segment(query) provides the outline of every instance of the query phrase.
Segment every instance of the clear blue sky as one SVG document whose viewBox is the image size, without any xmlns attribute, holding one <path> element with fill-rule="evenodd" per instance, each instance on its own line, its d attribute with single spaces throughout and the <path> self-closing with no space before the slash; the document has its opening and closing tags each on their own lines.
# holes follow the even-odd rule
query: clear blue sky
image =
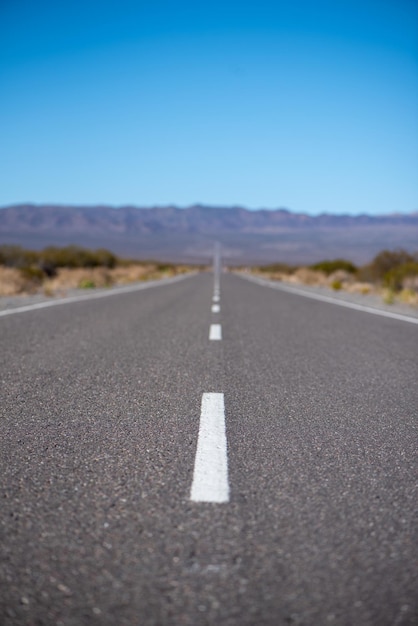
<svg viewBox="0 0 418 626">
<path fill-rule="evenodd" d="M 140 205 L 171 204 L 186 206 L 195 203 L 271 208 L 284 207 L 297 212 L 371 214 L 418 211 L 418 2 L 414 0 L 262 0 L 229 2 L 225 0 L 1 0 L 0 113 L 0 206 L 28 201 L 83 204 Z"/>
</svg>

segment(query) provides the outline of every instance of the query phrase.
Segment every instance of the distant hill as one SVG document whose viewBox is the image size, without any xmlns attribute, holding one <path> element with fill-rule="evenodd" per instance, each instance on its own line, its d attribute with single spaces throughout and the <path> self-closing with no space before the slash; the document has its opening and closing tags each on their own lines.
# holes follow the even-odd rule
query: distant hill
<svg viewBox="0 0 418 626">
<path fill-rule="evenodd" d="M 123 256 L 141 258 L 155 258 L 174 261 L 207 262 L 211 257 L 214 241 L 221 241 L 224 259 L 230 263 L 266 263 L 276 261 L 292 263 L 309 263 L 328 258 L 344 257 L 356 263 L 365 263 L 382 249 L 404 248 L 413 251 L 418 250 L 418 213 L 377 216 L 362 215 L 356 216 L 326 214 L 315 216 L 290 212 L 286 209 L 268 210 L 250 210 L 240 207 L 212 207 L 200 205 L 183 208 L 173 206 L 142 208 L 131 206 L 116 208 L 105 206 L 72 206 L 24 204 L 0 208 L 0 244 L 13 243 L 36 249 L 49 245 L 75 244 L 93 248 L 105 247 Z"/>
</svg>

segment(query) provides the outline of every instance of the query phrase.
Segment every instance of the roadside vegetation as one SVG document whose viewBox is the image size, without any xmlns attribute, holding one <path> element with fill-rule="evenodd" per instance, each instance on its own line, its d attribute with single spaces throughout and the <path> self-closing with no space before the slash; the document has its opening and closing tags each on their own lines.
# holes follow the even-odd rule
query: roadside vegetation
<svg viewBox="0 0 418 626">
<path fill-rule="evenodd" d="M 90 289 L 170 277 L 196 270 L 198 267 L 150 261 L 139 261 L 122 259 L 106 249 L 90 250 L 75 246 L 57 247 L 48 247 L 41 251 L 27 250 L 15 245 L 2 245 L 0 249 L 0 296 L 26 295 L 39 293 L 50 296 L 62 295 L 69 289 Z"/>
<path fill-rule="evenodd" d="M 273 264 L 251 268 L 252 272 L 270 279 L 296 284 L 312 285 L 329 288 L 338 291 L 342 290 L 350 293 L 379 295 L 385 303 L 390 304 L 400 302 L 418 307 L 418 252 L 412 254 L 403 250 L 389 251 L 385 250 L 377 254 L 369 264 L 358 267 L 349 261 L 343 259 L 327 260 L 308 266 L 290 266 L 283 263 Z"/>
<path fill-rule="evenodd" d="M 40 251 L 29 250 L 13 245 L 0 245 L 0 296 L 43 294 L 48 296 L 63 295 L 70 289 L 92 289 L 127 284 L 139 281 L 154 280 L 203 269 L 202 267 L 149 261 L 139 261 L 120 258 L 106 249 L 90 250 L 76 246 L 48 247 Z M 418 307 L 418 252 L 410 253 L 404 250 L 383 250 L 368 265 L 358 266 L 345 259 L 326 260 L 307 266 L 292 266 L 285 263 L 278 263 L 244 269 L 273 280 L 297 284 L 317 286 L 350 293 L 379 295 L 386 304 L 400 302 Z"/>
</svg>

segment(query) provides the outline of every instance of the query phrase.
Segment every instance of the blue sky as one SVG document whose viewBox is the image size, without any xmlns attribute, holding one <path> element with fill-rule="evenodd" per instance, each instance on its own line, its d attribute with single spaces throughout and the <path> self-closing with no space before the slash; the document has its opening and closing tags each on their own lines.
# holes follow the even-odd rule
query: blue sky
<svg viewBox="0 0 418 626">
<path fill-rule="evenodd" d="M 305 0 L 237 2 L 220 1 L 118 0 L 1 0 L 0 85 L 0 133 L 2 138 L 0 206 L 29 201 L 37 203 L 135 205 L 175 204 L 183 207 L 197 202 L 221 206 L 242 205 L 251 208 L 287 208 L 295 212 L 377 214 L 418 211 L 418 3 L 414 0 Z"/>
</svg>

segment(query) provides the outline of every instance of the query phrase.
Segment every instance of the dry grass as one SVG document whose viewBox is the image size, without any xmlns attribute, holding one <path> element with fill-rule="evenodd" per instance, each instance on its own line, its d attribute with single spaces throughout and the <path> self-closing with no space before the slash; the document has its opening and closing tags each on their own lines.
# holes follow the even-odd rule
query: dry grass
<svg viewBox="0 0 418 626">
<path fill-rule="evenodd" d="M 353 283 L 353 274 L 344 270 L 338 270 L 328 275 L 327 280 L 327 286 L 333 286 L 333 284 L 337 283 L 341 284 L 341 288 L 345 289 L 346 288 Z"/>
<path fill-rule="evenodd" d="M 156 271 L 156 265 L 132 265 L 125 267 L 118 267 L 113 270 L 113 278 L 116 284 L 127 284 L 139 281 L 146 280 L 148 276 Z"/>
<path fill-rule="evenodd" d="M 267 279 L 281 281 L 293 284 L 320 286 L 331 286 L 332 282 L 339 279 L 341 272 L 339 271 L 327 277 L 326 274 L 321 271 L 314 270 L 310 268 L 301 267 L 297 269 L 292 273 L 278 272 L 255 271 L 256 274 Z"/>
<path fill-rule="evenodd" d="M 384 288 L 370 282 L 360 281 L 351 273 L 344 270 L 338 270 L 332 273 L 328 277 L 324 272 L 305 267 L 301 267 L 292 273 L 287 273 L 281 272 L 253 270 L 256 275 L 267 279 L 281 281 L 293 284 L 307 285 L 325 287 L 335 290 L 342 290 L 354 294 L 359 294 L 363 295 L 374 294 L 380 296 L 385 304 L 394 304 L 399 303 L 406 304 L 410 306 L 418 307 L 418 279 L 415 277 L 404 279 L 404 287 L 400 292 L 396 292 L 392 289 Z"/>
<path fill-rule="evenodd" d="M 264 272 L 255 271 L 254 273 L 263 278 L 265 278 L 278 281 L 285 281 L 289 279 L 289 275 L 282 272 Z"/>
<path fill-rule="evenodd" d="M 292 273 L 288 273 L 277 271 L 255 271 L 259 276 L 268 279 L 286 282 L 293 284 L 318 285 L 323 286 L 327 286 L 328 282 L 326 275 L 322 272 L 303 267 L 297 269 Z"/>
<path fill-rule="evenodd" d="M 18 294 L 23 293 L 25 288 L 25 280 L 21 273 L 18 269 L 0 266 L 0 296 L 10 296 Z"/>
<path fill-rule="evenodd" d="M 80 268 L 73 269 L 63 268 L 57 270 L 56 276 L 42 280 L 35 280 L 25 277 L 19 269 L 0 266 L 0 296 L 9 296 L 39 293 L 50 296 L 62 294 L 70 289 L 81 288 L 100 288 L 127 284 L 147 280 L 155 280 L 189 272 L 193 269 L 185 265 L 173 266 L 167 266 L 149 263 L 151 264 L 134 264 L 110 269 L 100 267 L 88 269 Z"/>
<path fill-rule="evenodd" d="M 357 281 L 354 281 L 350 284 L 348 284 L 344 287 L 347 292 L 352 293 L 358 294 L 365 295 L 372 293 L 376 291 L 375 287 L 369 283 Z"/>
<path fill-rule="evenodd" d="M 411 289 L 404 289 L 399 293 L 398 297 L 401 302 L 409 305 L 418 307 L 418 292 Z"/>
<path fill-rule="evenodd" d="M 403 290 L 417 294 L 418 294 L 418 276 L 407 276 L 403 281 Z"/>
<path fill-rule="evenodd" d="M 57 271 L 56 277 L 44 280 L 43 289 L 48 292 L 55 293 L 67 289 L 72 289 L 82 287 L 89 283 L 94 287 L 105 287 L 114 284 L 111 275 L 112 271 L 104 268 L 93 268 L 89 269 L 79 268 L 73 269 L 63 268 Z"/>
<path fill-rule="evenodd" d="M 309 268 L 301 267 L 292 274 L 288 276 L 288 282 L 296 284 L 301 284 L 319 286 L 327 286 L 328 280 L 326 274 L 320 271 L 314 270 Z"/>
</svg>

